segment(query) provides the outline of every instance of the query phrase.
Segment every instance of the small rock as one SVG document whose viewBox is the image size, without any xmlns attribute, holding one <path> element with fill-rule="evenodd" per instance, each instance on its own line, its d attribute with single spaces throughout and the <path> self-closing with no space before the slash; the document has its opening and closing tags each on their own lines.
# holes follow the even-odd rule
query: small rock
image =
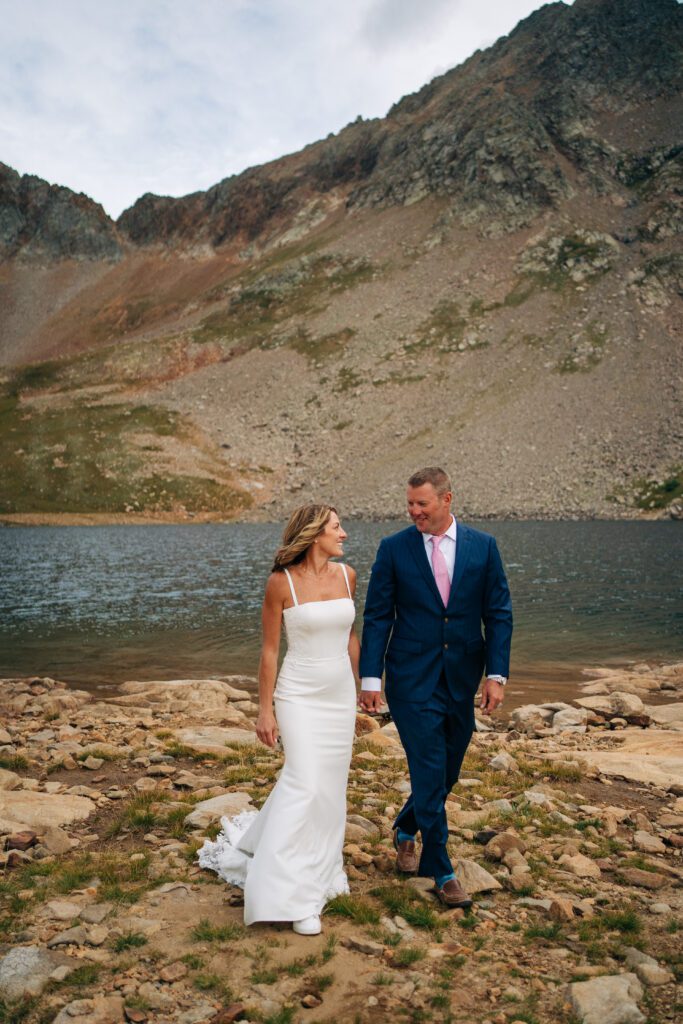
<svg viewBox="0 0 683 1024">
<path fill-rule="evenodd" d="M 480 892 L 499 890 L 502 886 L 488 871 L 472 860 L 464 859 L 458 859 L 453 867 L 459 882 L 470 895 Z"/>
<path fill-rule="evenodd" d="M 98 997 L 76 1000 L 64 1006 L 54 1019 L 52 1024 L 120 1024 L 123 1018 L 124 1006 L 123 996 L 117 996 Z"/>
<path fill-rule="evenodd" d="M 551 900 L 548 911 L 549 916 L 554 920 L 561 922 L 573 921 L 575 916 L 572 901 L 558 897 Z"/>
<path fill-rule="evenodd" d="M 354 937 L 350 936 L 342 939 L 342 944 L 348 948 L 359 952 L 368 955 L 381 957 L 384 953 L 385 949 L 384 945 L 364 937 Z"/>
<path fill-rule="evenodd" d="M 55 900 L 47 902 L 44 909 L 44 915 L 50 919 L 60 921 L 69 921 L 76 917 L 78 917 L 82 909 L 80 905 L 72 901 L 60 900 Z"/>
<path fill-rule="evenodd" d="M 583 854 L 578 853 L 572 856 L 564 854 L 559 858 L 558 864 L 578 877 L 583 878 L 601 878 L 601 871 L 598 865 Z"/>
<path fill-rule="evenodd" d="M 144 1024 L 148 1019 L 147 1014 L 142 1010 L 135 1008 L 124 1006 L 124 1012 L 125 1020 L 131 1024 Z"/>
<path fill-rule="evenodd" d="M 656 986 L 671 983 L 675 980 L 673 974 L 659 965 L 654 958 L 633 947 L 627 947 L 625 963 L 627 967 L 631 968 L 643 984 Z"/>
<path fill-rule="evenodd" d="M 518 771 L 518 763 L 507 751 L 500 751 L 489 763 L 489 767 L 496 771 Z"/>
<path fill-rule="evenodd" d="M 81 762 L 83 767 L 89 770 L 95 771 L 100 769 L 104 763 L 104 759 L 89 755 L 85 760 Z"/>
<path fill-rule="evenodd" d="M 662 854 L 666 852 L 666 846 L 662 840 L 648 831 L 636 831 L 633 837 L 633 844 L 634 848 L 640 851 L 651 854 Z"/>
<path fill-rule="evenodd" d="M 233 1024 L 233 1022 L 241 1020 L 246 1012 L 246 1008 L 245 1004 L 239 1003 L 233 1003 L 222 1009 L 216 1014 L 209 1019 L 209 1024 Z"/>
<path fill-rule="evenodd" d="M 658 873 L 637 868 L 621 868 L 620 873 L 628 884 L 652 890 L 656 890 L 666 886 L 668 879 L 663 875 Z"/>
<path fill-rule="evenodd" d="M 37 834 L 29 830 L 18 832 L 9 835 L 5 842 L 5 848 L 8 850 L 12 849 L 16 850 L 25 851 L 37 843 Z"/>
<path fill-rule="evenodd" d="M 149 1006 L 152 1010 L 163 1009 L 169 1006 L 174 1002 L 173 997 L 166 992 L 158 988 L 150 982 L 145 982 L 138 988 L 138 994 Z"/>
<path fill-rule="evenodd" d="M 194 807 L 193 811 L 186 816 L 185 823 L 195 828 L 205 828 L 217 821 L 223 816 L 230 817 L 244 810 L 253 809 L 251 798 L 247 792 L 232 792 L 199 803 Z"/>
<path fill-rule="evenodd" d="M 96 925 L 100 924 L 111 912 L 114 908 L 112 903 L 93 904 L 84 908 L 80 912 L 80 919 L 86 923 Z"/>
<path fill-rule="evenodd" d="M 508 851 L 513 849 L 518 851 L 522 854 L 526 852 L 527 847 L 525 842 L 518 836 L 510 832 L 501 832 L 494 835 L 487 844 L 485 850 L 485 856 L 489 859 L 497 861 L 501 861 Z"/>
<path fill-rule="evenodd" d="M 324 1000 L 312 993 L 307 993 L 301 1000 L 301 1005 L 305 1008 L 314 1008 L 320 1006 Z"/>
<path fill-rule="evenodd" d="M 163 981 L 169 983 L 175 982 L 186 976 L 188 972 L 187 966 L 181 962 L 177 961 L 161 969 L 158 977 Z"/>
</svg>

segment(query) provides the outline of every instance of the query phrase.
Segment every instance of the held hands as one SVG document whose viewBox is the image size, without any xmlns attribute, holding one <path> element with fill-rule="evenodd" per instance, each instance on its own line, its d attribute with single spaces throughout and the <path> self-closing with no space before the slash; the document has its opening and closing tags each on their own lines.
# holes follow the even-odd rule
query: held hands
<svg viewBox="0 0 683 1024">
<path fill-rule="evenodd" d="M 480 707 L 484 714 L 490 714 L 498 708 L 503 703 L 504 693 L 504 688 L 497 680 L 486 678 L 482 688 Z"/>
<path fill-rule="evenodd" d="M 359 705 L 362 711 L 369 714 L 376 713 L 382 711 L 384 704 L 382 697 L 381 691 L 361 690 L 358 700 Z"/>
<path fill-rule="evenodd" d="M 278 735 L 278 726 L 274 715 L 271 709 L 264 709 L 259 711 L 256 726 L 256 732 L 259 739 L 265 744 L 270 747 L 274 747 L 277 741 Z"/>
</svg>

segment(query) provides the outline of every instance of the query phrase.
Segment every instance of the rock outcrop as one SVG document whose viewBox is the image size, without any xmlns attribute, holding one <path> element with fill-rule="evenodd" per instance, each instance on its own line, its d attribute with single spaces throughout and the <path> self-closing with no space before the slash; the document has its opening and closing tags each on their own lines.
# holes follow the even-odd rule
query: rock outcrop
<svg viewBox="0 0 683 1024">
<path fill-rule="evenodd" d="M 115 260 L 121 257 L 122 248 L 116 227 L 100 205 L 82 193 L 78 194 L 66 187 L 51 184 L 33 175 L 20 175 L 7 165 L 0 163 L 0 262 L 17 258 L 25 262 L 49 263 L 63 259 L 90 260 Z"/>
</svg>

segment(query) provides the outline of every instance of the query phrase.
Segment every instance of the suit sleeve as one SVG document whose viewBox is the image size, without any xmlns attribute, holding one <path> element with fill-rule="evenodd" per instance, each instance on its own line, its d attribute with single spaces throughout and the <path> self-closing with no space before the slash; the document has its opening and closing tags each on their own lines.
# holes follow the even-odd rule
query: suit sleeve
<svg viewBox="0 0 683 1024">
<path fill-rule="evenodd" d="M 509 673 L 510 650 L 512 631 L 512 608 L 510 592 L 502 562 L 495 539 L 491 538 L 487 566 L 482 617 L 484 624 L 486 643 L 486 675 L 497 674 L 508 677 Z"/>
<path fill-rule="evenodd" d="M 381 541 L 371 573 L 365 605 L 360 664 L 360 676 L 381 678 L 383 674 L 385 654 L 395 618 L 395 578 L 392 558 L 386 542 Z"/>
</svg>

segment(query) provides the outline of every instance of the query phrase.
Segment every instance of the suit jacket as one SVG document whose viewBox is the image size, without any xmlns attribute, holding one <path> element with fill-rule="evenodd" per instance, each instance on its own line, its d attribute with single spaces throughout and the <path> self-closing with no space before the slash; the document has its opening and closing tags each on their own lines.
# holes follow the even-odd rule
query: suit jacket
<svg viewBox="0 0 683 1024">
<path fill-rule="evenodd" d="M 419 702 L 429 700 L 443 672 L 454 699 L 472 699 L 486 667 L 487 673 L 508 676 L 512 625 L 512 611 L 509 589 L 495 538 L 458 522 L 455 563 L 448 605 L 444 607 L 428 559 L 422 534 L 413 526 L 382 540 L 373 566 L 365 605 L 360 668 L 361 676 L 381 677 L 386 670 L 386 698 Z"/>
</svg>

